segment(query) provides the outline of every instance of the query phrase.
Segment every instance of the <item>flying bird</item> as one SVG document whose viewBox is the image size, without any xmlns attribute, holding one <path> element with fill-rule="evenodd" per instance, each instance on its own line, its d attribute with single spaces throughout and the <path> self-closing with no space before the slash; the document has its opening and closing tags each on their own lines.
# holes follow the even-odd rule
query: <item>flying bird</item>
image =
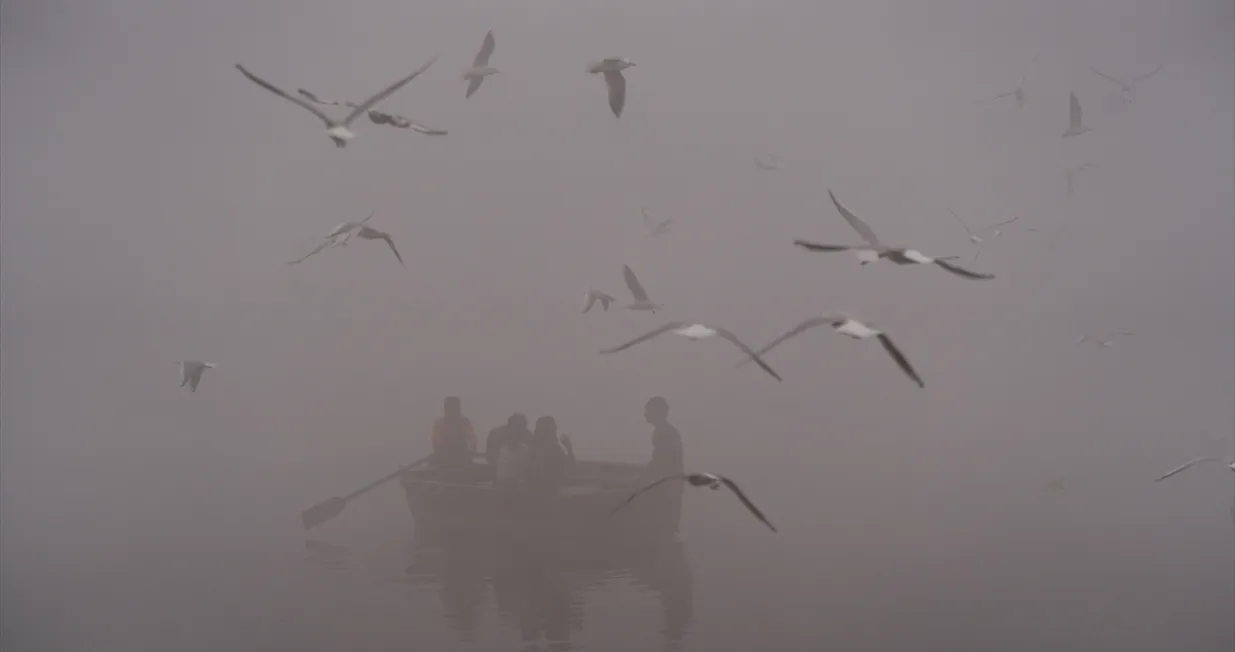
<svg viewBox="0 0 1235 652">
<path fill-rule="evenodd" d="M 738 498 L 748 511 L 773 532 L 777 531 L 775 527 L 765 515 L 748 499 L 735 482 L 723 476 L 710 473 L 685 473 L 669 476 L 653 482 L 632 494 L 622 503 L 615 507 L 611 514 L 615 514 L 628 505 L 640 495 L 666 482 L 673 480 L 682 480 L 694 487 L 706 487 L 713 490 L 718 490 L 723 486 L 729 490 Z"/>
<path fill-rule="evenodd" d="M 996 238 L 1000 236 L 1003 231 L 1001 227 L 1017 220 L 1020 216 L 1014 216 L 1010 219 L 1003 221 L 981 228 L 975 234 L 959 215 L 950 209 L 949 211 L 963 227 L 967 234 L 969 241 L 973 244 L 979 246 L 974 256 L 970 261 L 970 265 L 977 260 L 981 253 L 984 240 L 979 234 L 991 231 L 991 238 Z"/>
<path fill-rule="evenodd" d="M 1069 125 L 1066 131 L 1062 134 L 1062 138 L 1066 138 L 1079 135 L 1092 130 L 1092 128 L 1082 124 L 1082 111 L 1080 103 L 1074 92 L 1070 93 L 1069 118 Z"/>
<path fill-rule="evenodd" d="M 380 125 L 389 125 L 397 128 L 408 129 L 427 135 L 446 135 L 447 131 L 432 128 L 400 115 L 382 112 L 371 108 L 367 113 L 372 123 Z M 349 107 L 355 109 L 358 105 L 352 102 L 326 100 L 305 89 L 301 88 L 296 91 L 312 102 L 322 105 Z"/>
<path fill-rule="evenodd" d="M 1131 103 L 1133 99 L 1132 93 L 1134 84 L 1143 80 L 1157 73 L 1163 68 L 1160 63 L 1154 70 L 1139 76 L 1126 83 L 1114 77 L 1101 72 L 1091 66 L 1091 70 L 1098 75 L 1111 82 L 1119 86 L 1121 90 L 1121 101 L 1126 105 Z"/>
<path fill-rule="evenodd" d="M 628 265 L 624 265 L 624 280 L 634 299 L 634 302 L 627 306 L 627 309 L 639 311 L 650 311 L 653 315 L 659 309 L 663 309 L 663 304 L 657 303 L 650 300 L 647 293 L 636 277 L 633 271 Z"/>
<path fill-rule="evenodd" d="M 488 30 L 481 47 L 474 60 L 471 68 L 464 72 L 462 78 L 469 81 L 464 99 L 471 97 L 481 85 L 485 77 L 498 73 L 498 69 L 488 66 L 489 59 L 495 47 L 495 42 L 492 30 Z"/>
<path fill-rule="evenodd" d="M 722 328 L 707 326 L 703 324 L 687 322 L 670 322 L 616 347 L 600 351 L 604 354 L 616 353 L 653 338 L 664 333 L 671 333 L 695 341 L 718 336 L 730 342 L 755 362 L 766 372 L 778 381 L 782 380 L 779 374 L 764 362 L 760 356 L 739 340 L 732 332 Z"/>
<path fill-rule="evenodd" d="M 781 169 L 778 164 L 775 155 L 770 154 L 763 158 L 756 158 L 754 162 L 755 167 L 761 170 L 768 171 L 776 171 Z"/>
<path fill-rule="evenodd" d="M 1122 330 L 1110 336 L 1103 338 L 1092 337 L 1088 335 L 1083 335 L 1078 338 L 1076 342 L 1078 344 L 1089 342 L 1099 347 L 1108 348 L 1113 346 L 1117 337 L 1122 336 L 1128 336 L 1135 335 L 1135 332 L 1130 330 Z"/>
<path fill-rule="evenodd" d="M 993 279 L 994 275 L 974 272 L 949 262 L 958 256 L 935 258 L 929 257 L 917 250 L 903 247 L 889 247 L 881 242 L 870 227 L 841 204 L 829 189 L 829 195 L 843 218 L 866 241 L 867 245 L 839 245 L 821 244 L 799 239 L 794 240 L 794 244 L 807 250 L 821 252 L 854 251 L 862 265 L 885 259 L 899 265 L 934 264 L 954 274 L 965 278 L 983 280 Z"/>
<path fill-rule="evenodd" d="M 1077 165 L 1071 166 L 1065 169 L 1065 175 L 1067 186 L 1067 196 L 1069 197 L 1073 196 L 1075 176 L 1080 172 L 1086 169 L 1096 167 L 1096 164 L 1088 162 L 1083 162 Z"/>
<path fill-rule="evenodd" d="M 608 90 L 609 105 L 614 115 L 619 118 L 624 107 L 626 95 L 626 82 L 621 70 L 637 65 L 626 58 L 608 58 L 596 63 L 590 63 L 586 71 L 593 74 L 603 73 Z"/>
<path fill-rule="evenodd" d="M 1013 97 L 1016 109 L 1021 109 L 1026 104 L 1027 100 L 1026 96 L 1023 90 L 1023 86 L 1029 70 L 1027 66 L 1027 68 L 1020 77 L 1014 90 L 998 94 L 992 97 L 982 100 L 978 100 L 978 103 L 987 103 L 999 100 L 1008 97 Z M 1035 63 L 1038 58 L 1036 53 L 1029 63 L 1029 68 Z"/>
<path fill-rule="evenodd" d="M 217 366 L 213 363 L 198 361 L 179 361 L 182 380 L 179 387 L 183 387 L 188 384 L 191 392 L 195 392 L 203 374 L 204 370 L 208 368 L 212 369 Z"/>
<path fill-rule="evenodd" d="M 246 77 L 263 88 L 292 102 L 314 114 L 326 124 L 326 133 L 339 149 L 343 147 L 356 135 L 348 128 L 355 119 L 369 110 L 380 101 L 387 97 L 428 69 L 437 60 L 434 54 L 427 62 L 414 72 L 379 92 L 357 106 L 341 121 L 332 118 L 308 101 L 290 94 L 258 77 L 239 64 L 235 65 Z"/>
<path fill-rule="evenodd" d="M 387 242 L 401 264 L 404 265 L 403 261 L 389 234 L 370 227 L 366 224 L 374 215 L 375 211 L 363 220 L 346 222 L 339 225 L 324 237 L 323 242 L 311 251 L 300 258 L 288 262 L 288 264 L 297 264 L 311 256 L 329 247 L 345 246 L 352 237 L 371 240 L 381 239 Z"/>
<path fill-rule="evenodd" d="M 673 222 L 673 218 L 666 218 L 662 220 L 658 220 L 651 216 L 647 208 L 641 206 L 641 211 L 644 221 L 649 230 L 644 233 L 644 237 L 657 237 L 666 234 L 670 231 Z"/>
<path fill-rule="evenodd" d="M 616 301 L 614 297 L 604 292 L 595 290 L 588 290 L 585 294 L 585 306 L 582 312 L 585 314 L 589 311 L 598 300 L 606 313 L 609 308 L 610 304 Z"/>
<path fill-rule="evenodd" d="M 1212 461 L 1225 463 L 1231 471 L 1235 472 L 1235 460 L 1228 460 L 1216 457 L 1212 457 L 1207 456 L 1193 459 L 1155 479 L 1155 483 L 1164 480 L 1192 467 L 1199 464 Z"/>
<path fill-rule="evenodd" d="M 853 318 L 842 314 L 813 317 L 805 320 L 769 344 L 755 352 L 761 357 L 777 346 L 801 333 L 818 326 L 829 326 L 838 333 L 859 340 L 875 337 L 901 370 L 920 387 L 924 387 L 924 383 L 909 361 L 896 346 L 887 334 Z M 745 364 L 751 360 L 747 359 L 738 364 Z"/>
</svg>

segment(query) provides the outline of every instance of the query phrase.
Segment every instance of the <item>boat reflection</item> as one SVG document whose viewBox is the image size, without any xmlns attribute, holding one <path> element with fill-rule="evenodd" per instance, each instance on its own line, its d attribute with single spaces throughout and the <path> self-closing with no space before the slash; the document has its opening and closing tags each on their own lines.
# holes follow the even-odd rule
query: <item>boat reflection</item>
<svg viewBox="0 0 1235 652">
<path fill-rule="evenodd" d="M 555 537 L 535 530 L 508 529 L 497 532 L 452 531 L 439 533 L 432 537 L 420 536 L 408 548 L 407 581 L 421 586 L 439 584 L 444 617 L 463 643 L 476 641 L 491 588 L 498 622 L 504 630 L 516 631 L 524 651 L 559 652 L 578 649 L 585 621 L 585 599 L 588 593 L 630 591 L 658 596 L 663 616 L 659 636 L 662 650 L 679 650 L 687 634 L 693 611 L 693 575 L 683 543 L 675 539 L 606 541 L 596 539 Z"/>
</svg>

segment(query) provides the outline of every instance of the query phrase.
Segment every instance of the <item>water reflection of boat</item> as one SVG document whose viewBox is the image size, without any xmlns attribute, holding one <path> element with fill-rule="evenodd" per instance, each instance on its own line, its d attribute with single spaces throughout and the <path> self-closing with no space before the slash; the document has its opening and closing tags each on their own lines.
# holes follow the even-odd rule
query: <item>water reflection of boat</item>
<svg viewBox="0 0 1235 652">
<path fill-rule="evenodd" d="M 679 650 L 693 614 L 693 576 L 683 543 L 677 540 L 608 542 L 559 537 L 528 528 L 513 528 L 497 531 L 455 530 L 431 540 L 418 538 L 408 549 L 407 580 L 418 585 L 440 584 L 445 619 L 463 642 L 475 642 L 490 589 L 500 625 L 517 632 L 526 652 L 537 650 L 558 652 L 577 649 L 585 621 L 585 596 L 592 591 L 621 590 L 620 583 L 659 596 L 663 618 L 659 634 L 663 650 Z"/>
<path fill-rule="evenodd" d="M 662 538 L 677 531 L 677 514 L 669 503 L 676 501 L 680 506 L 680 492 L 666 491 L 660 500 L 652 499 L 643 500 L 634 508 L 612 515 L 612 509 L 637 488 L 645 466 L 631 463 L 582 461 L 576 462 L 572 477 L 550 504 L 520 500 L 518 496 L 504 495 L 493 486 L 483 464 L 478 464 L 464 477 L 445 477 L 435 469 L 409 470 L 401 479 L 409 510 L 414 520 L 418 536 L 460 529 L 489 531 L 533 526 L 540 531 L 550 531 L 567 536 L 599 534 L 646 538 Z"/>
</svg>

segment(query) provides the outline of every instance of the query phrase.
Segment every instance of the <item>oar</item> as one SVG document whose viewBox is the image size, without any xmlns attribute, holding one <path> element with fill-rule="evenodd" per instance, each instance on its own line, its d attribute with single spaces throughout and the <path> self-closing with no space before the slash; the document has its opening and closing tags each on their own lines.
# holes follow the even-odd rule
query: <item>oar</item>
<svg viewBox="0 0 1235 652">
<path fill-rule="evenodd" d="M 343 497 L 333 497 L 321 502 L 306 510 L 301 515 L 303 526 L 307 530 L 333 519 L 343 511 L 350 500 L 354 499 L 400 476 L 405 472 L 419 467 L 433 458 L 431 454 L 373 482 Z"/>
</svg>

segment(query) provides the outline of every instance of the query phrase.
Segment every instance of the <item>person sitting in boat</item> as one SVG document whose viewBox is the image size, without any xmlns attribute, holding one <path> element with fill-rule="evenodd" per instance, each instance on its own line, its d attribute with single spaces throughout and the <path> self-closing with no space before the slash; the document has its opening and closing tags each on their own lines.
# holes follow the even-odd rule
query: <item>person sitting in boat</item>
<svg viewBox="0 0 1235 652">
<path fill-rule="evenodd" d="M 460 398 L 451 396 L 444 400 L 444 415 L 434 422 L 432 433 L 432 446 L 436 458 L 435 465 L 444 468 L 459 468 L 469 465 L 477 448 L 477 439 L 470 420 L 462 415 Z"/>
<path fill-rule="evenodd" d="M 652 482 L 667 477 L 684 473 L 684 450 L 681 436 L 677 429 L 668 421 L 669 407 L 667 400 L 660 396 L 655 396 L 645 403 L 645 421 L 653 426 L 652 441 L 652 457 L 644 473 L 643 482 Z M 686 484 L 682 482 L 668 482 L 654 490 L 657 501 L 649 501 L 652 505 L 652 527 L 676 533 L 680 522 L 682 502 Z"/>
<path fill-rule="evenodd" d="M 532 438 L 528 471 L 528 488 L 536 495 L 543 497 L 554 496 L 567 478 L 573 466 L 573 448 L 571 444 L 569 454 L 558 438 L 556 420 L 550 416 L 542 416 L 537 420 Z"/>
<path fill-rule="evenodd" d="M 521 413 L 513 413 L 506 423 L 491 430 L 486 439 L 485 456 L 491 466 L 495 469 L 499 458 L 504 446 L 504 442 L 513 438 L 520 439 L 525 445 L 531 441 L 531 433 L 528 428 L 527 417 Z"/>
<path fill-rule="evenodd" d="M 532 435 L 528 432 L 524 421 L 522 429 L 512 428 L 495 442 L 490 442 L 486 449 L 486 456 L 492 450 L 495 457 L 494 463 L 495 471 L 495 484 L 502 490 L 502 494 L 509 496 L 522 488 L 528 476 L 528 468 Z"/>
</svg>

